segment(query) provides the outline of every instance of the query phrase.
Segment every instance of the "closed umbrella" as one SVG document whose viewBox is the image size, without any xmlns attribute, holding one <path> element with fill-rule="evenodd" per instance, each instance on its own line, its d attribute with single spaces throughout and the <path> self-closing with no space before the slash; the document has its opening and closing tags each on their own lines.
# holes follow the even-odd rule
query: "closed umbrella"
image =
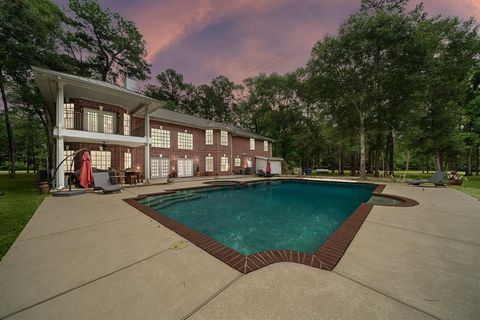
<svg viewBox="0 0 480 320">
<path fill-rule="evenodd" d="M 271 160 L 267 159 L 266 168 L 266 174 L 269 175 L 270 175 L 271 171 L 271 168 L 270 161 Z"/>
<path fill-rule="evenodd" d="M 80 173 L 80 185 L 85 188 L 88 188 L 93 182 L 93 176 L 91 160 L 88 151 L 85 151 L 82 156 L 82 163 Z"/>
</svg>

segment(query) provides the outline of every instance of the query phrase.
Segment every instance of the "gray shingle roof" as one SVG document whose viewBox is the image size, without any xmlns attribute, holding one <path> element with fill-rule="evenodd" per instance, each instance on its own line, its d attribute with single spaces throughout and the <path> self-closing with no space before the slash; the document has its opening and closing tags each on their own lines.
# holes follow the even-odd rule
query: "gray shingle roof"
<svg viewBox="0 0 480 320">
<path fill-rule="evenodd" d="M 228 124 L 222 123 L 182 113 L 169 110 L 167 109 L 161 108 L 156 110 L 151 113 L 151 117 L 157 118 L 158 120 L 181 125 L 186 125 L 198 128 L 205 129 L 219 129 L 229 131 L 235 135 L 257 139 L 262 140 L 272 141 L 272 139 L 253 133 L 245 129 Z"/>
</svg>

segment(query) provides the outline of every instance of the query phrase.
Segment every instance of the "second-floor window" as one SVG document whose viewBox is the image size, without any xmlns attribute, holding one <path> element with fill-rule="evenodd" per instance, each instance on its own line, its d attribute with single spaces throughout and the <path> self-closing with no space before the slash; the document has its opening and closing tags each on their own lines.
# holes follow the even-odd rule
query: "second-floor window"
<svg viewBox="0 0 480 320">
<path fill-rule="evenodd" d="M 170 131 L 168 130 L 159 129 L 155 128 L 152 128 L 151 130 L 152 146 L 155 147 L 166 148 L 170 148 Z"/>
<path fill-rule="evenodd" d="M 213 130 L 205 130 L 205 144 L 208 145 L 213 145 Z"/>
<path fill-rule="evenodd" d="M 98 110 L 89 109 L 85 109 L 84 114 L 84 126 L 86 130 L 92 132 L 109 133 L 111 134 L 116 132 L 115 127 L 116 129 L 116 114 L 111 112 L 107 112 Z"/>
<path fill-rule="evenodd" d="M 103 114 L 103 132 L 106 133 L 114 133 L 114 116 L 111 114 Z"/>
<path fill-rule="evenodd" d="M 64 127 L 67 129 L 74 129 L 74 104 L 72 103 L 67 103 L 69 104 L 64 104 Z"/>
<path fill-rule="evenodd" d="M 228 132 L 226 131 L 221 131 L 221 135 L 220 144 L 224 146 L 228 146 Z"/>
<path fill-rule="evenodd" d="M 124 135 L 130 135 L 131 133 L 131 117 L 130 115 L 125 113 L 124 116 L 123 124 L 124 130 Z"/>
<path fill-rule="evenodd" d="M 193 134 L 185 132 L 178 132 L 178 149 L 182 149 L 193 150 Z"/>
<path fill-rule="evenodd" d="M 268 141 L 264 141 L 264 151 L 268 151 Z"/>
<path fill-rule="evenodd" d="M 255 139 L 251 138 L 250 141 L 250 150 L 255 150 Z"/>
</svg>

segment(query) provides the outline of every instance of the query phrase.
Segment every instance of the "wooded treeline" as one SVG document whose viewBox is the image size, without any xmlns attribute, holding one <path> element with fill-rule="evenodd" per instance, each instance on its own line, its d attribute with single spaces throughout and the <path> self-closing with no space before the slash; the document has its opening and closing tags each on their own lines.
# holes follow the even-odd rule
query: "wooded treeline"
<svg viewBox="0 0 480 320">
<path fill-rule="evenodd" d="M 166 102 L 170 109 L 222 122 L 229 122 L 275 139 L 274 154 L 284 158 L 287 169 L 294 167 L 329 168 L 341 174 L 351 169 L 351 174 L 394 174 L 394 169 L 441 170 L 454 169 L 465 170 L 467 175 L 478 174 L 479 166 L 480 118 L 480 42 L 476 20 L 427 15 L 421 4 L 411 10 L 407 9 L 408 0 L 362 0 L 360 9 L 346 19 L 335 35 L 326 36 L 314 44 L 310 58 L 303 67 L 288 74 L 260 74 L 237 84 L 220 74 L 207 84 L 193 85 L 171 68 L 157 75 L 144 89 L 145 94 Z M 125 75 L 143 80 L 149 78 L 149 66 L 146 60 L 145 42 L 133 23 L 106 9 L 102 9 L 94 0 L 70 0 L 68 12 L 63 12 L 50 1 L 17 0 L 0 5 L 1 32 L 0 81 L 4 103 L 8 108 L 1 130 L 2 147 L 0 161 L 9 163 L 13 172 L 15 159 L 31 159 L 34 153 L 37 162 L 48 153 L 45 148 L 53 148 L 51 116 L 43 105 L 32 81 L 30 66 L 37 65 L 116 83 Z M 29 140 L 29 132 L 35 132 L 36 137 Z M 33 19 L 32 15 L 39 15 L 43 11 L 40 19 Z"/>
</svg>

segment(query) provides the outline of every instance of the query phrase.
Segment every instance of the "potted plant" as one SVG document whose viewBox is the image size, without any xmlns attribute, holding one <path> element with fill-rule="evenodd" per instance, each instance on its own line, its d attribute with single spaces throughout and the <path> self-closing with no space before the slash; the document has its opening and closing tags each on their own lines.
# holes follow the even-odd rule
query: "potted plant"
<svg viewBox="0 0 480 320">
<path fill-rule="evenodd" d="M 460 175 L 457 170 L 451 170 L 448 174 L 449 184 L 452 185 L 462 185 L 465 180 L 466 180 L 464 176 Z"/>
</svg>

